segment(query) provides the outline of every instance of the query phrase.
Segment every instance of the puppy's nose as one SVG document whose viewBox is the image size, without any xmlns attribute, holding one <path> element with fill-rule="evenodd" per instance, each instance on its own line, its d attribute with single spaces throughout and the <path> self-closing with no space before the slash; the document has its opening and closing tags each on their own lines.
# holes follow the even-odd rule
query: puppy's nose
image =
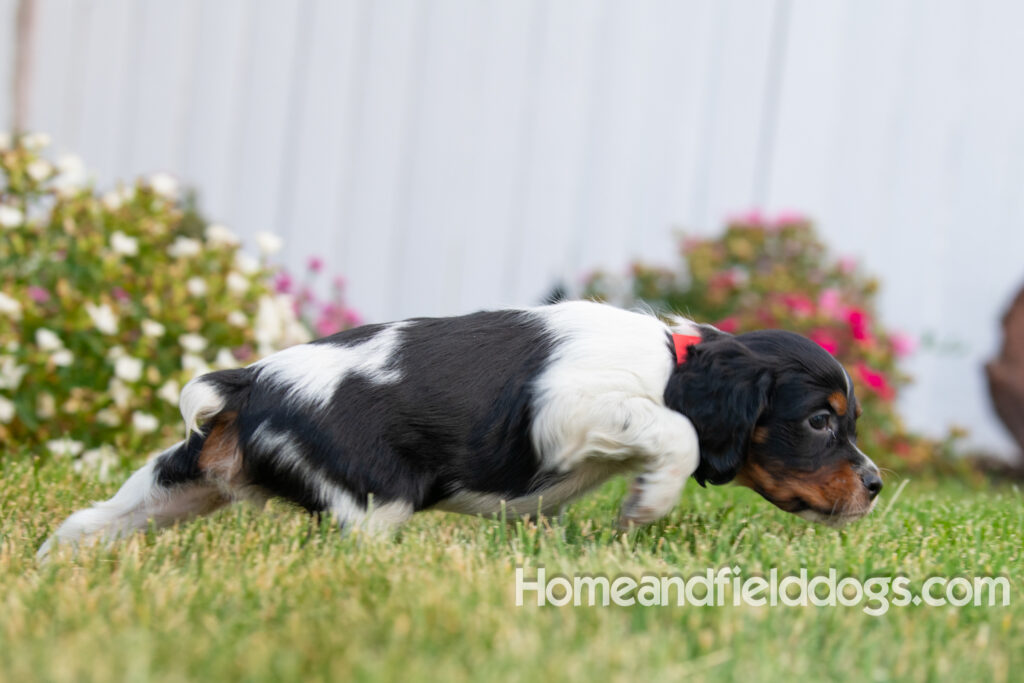
<svg viewBox="0 0 1024 683">
<path fill-rule="evenodd" d="M 883 484 L 881 479 L 877 472 L 873 471 L 861 475 L 862 482 L 867 489 L 871 498 L 875 498 L 883 487 Z"/>
</svg>

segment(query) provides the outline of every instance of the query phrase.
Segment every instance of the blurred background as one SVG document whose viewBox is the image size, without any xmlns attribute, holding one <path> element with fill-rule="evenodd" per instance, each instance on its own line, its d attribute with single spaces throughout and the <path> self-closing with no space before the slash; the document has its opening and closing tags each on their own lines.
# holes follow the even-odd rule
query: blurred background
<svg viewBox="0 0 1024 683">
<path fill-rule="evenodd" d="M 349 300 L 369 320 L 463 313 L 483 307 L 537 304 L 559 281 L 573 287 L 594 269 L 623 270 L 633 261 L 678 264 L 680 235 L 713 236 L 735 213 L 799 211 L 813 220 L 833 254 L 854 259 L 882 281 L 878 313 L 885 324 L 920 341 L 905 367 L 917 380 L 899 396 L 906 423 L 916 430 L 939 437 L 951 423 L 970 427 L 969 446 L 1007 455 L 1016 449 L 992 412 L 982 365 L 1000 349 L 1000 317 L 1024 281 L 1024 95 L 1011 75 L 1024 60 L 1024 4 L 1010 0 L 543 1 L 195 0 L 0 0 L 0 130 L 46 131 L 55 155 L 70 151 L 84 158 L 99 188 L 163 170 L 195 190 L 204 214 L 251 241 L 261 231 L 284 238 L 283 265 L 299 271 L 315 255 L 347 279 Z"/>
</svg>

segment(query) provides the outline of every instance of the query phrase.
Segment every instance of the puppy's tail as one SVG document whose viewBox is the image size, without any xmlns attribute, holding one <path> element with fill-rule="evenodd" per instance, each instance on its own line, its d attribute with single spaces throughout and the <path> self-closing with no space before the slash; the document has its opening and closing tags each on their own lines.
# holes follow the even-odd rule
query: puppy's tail
<svg viewBox="0 0 1024 683">
<path fill-rule="evenodd" d="M 240 368 L 207 373 L 192 380 L 182 389 L 179 405 L 186 427 L 186 445 L 198 443 L 198 447 L 183 448 L 175 457 L 165 459 L 160 468 L 160 479 L 166 483 L 180 483 L 199 479 L 202 475 L 199 464 L 203 441 L 217 423 L 233 424 L 237 414 L 246 404 L 255 370 L 251 368 Z M 209 423 L 205 429 L 199 425 Z"/>
<path fill-rule="evenodd" d="M 182 416 L 185 422 L 187 434 L 201 433 L 200 423 L 223 412 L 238 412 L 247 399 L 255 370 L 251 368 L 239 368 L 208 373 L 191 380 L 182 390 L 179 404 Z"/>
</svg>

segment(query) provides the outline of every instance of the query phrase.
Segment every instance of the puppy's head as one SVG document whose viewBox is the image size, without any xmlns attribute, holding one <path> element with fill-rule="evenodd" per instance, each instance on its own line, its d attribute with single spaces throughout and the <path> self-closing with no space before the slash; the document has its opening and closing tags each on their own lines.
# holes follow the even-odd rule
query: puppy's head
<svg viewBox="0 0 1024 683">
<path fill-rule="evenodd" d="M 831 355 L 815 343 L 797 334 L 773 330 L 730 336 L 705 327 L 702 342 L 692 347 L 686 361 L 675 370 L 666 392 L 666 405 L 686 415 L 694 424 L 700 440 L 700 463 L 694 475 L 700 484 L 722 484 L 732 480 L 754 490 L 780 508 L 811 520 L 836 526 L 868 514 L 882 485 L 877 466 L 856 447 L 856 421 L 860 410 L 849 375 Z"/>
</svg>

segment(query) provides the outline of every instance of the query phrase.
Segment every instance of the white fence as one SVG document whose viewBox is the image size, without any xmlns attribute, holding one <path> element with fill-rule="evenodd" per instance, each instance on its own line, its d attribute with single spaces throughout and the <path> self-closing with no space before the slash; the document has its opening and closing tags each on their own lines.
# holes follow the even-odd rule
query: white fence
<svg viewBox="0 0 1024 683">
<path fill-rule="evenodd" d="M 169 170 L 200 190 L 204 212 L 246 234 L 271 229 L 287 239 L 286 261 L 297 268 L 314 252 L 349 279 L 352 302 L 374 320 L 535 302 L 558 278 L 574 279 L 590 267 L 619 267 L 635 257 L 673 262 L 675 229 L 712 232 L 726 213 L 754 206 L 799 209 L 816 217 L 836 250 L 857 256 L 884 279 L 883 314 L 889 324 L 956 348 L 953 353 L 924 352 L 910 366 L 920 381 L 905 399 L 910 424 L 935 433 L 951 421 L 971 427 L 976 443 L 1006 450 L 1008 442 L 990 414 L 980 364 L 996 347 L 999 314 L 1015 288 L 1024 284 L 1024 95 L 1015 73 L 1024 60 L 1024 5 L 1013 0 L 856 0 L 638 1 L 586 0 L 302 0 L 38 0 L 27 121 L 95 168 L 100 184 L 150 171 Z M 0 0 L 0 45 L 12 46 L 15 0 Z M 0 88 L 0 129 L 9 126 L 10 88 Z M 10 76 L 13 58 L 9 47 L 0 58 L 3 74 Z"/>
</svg>

